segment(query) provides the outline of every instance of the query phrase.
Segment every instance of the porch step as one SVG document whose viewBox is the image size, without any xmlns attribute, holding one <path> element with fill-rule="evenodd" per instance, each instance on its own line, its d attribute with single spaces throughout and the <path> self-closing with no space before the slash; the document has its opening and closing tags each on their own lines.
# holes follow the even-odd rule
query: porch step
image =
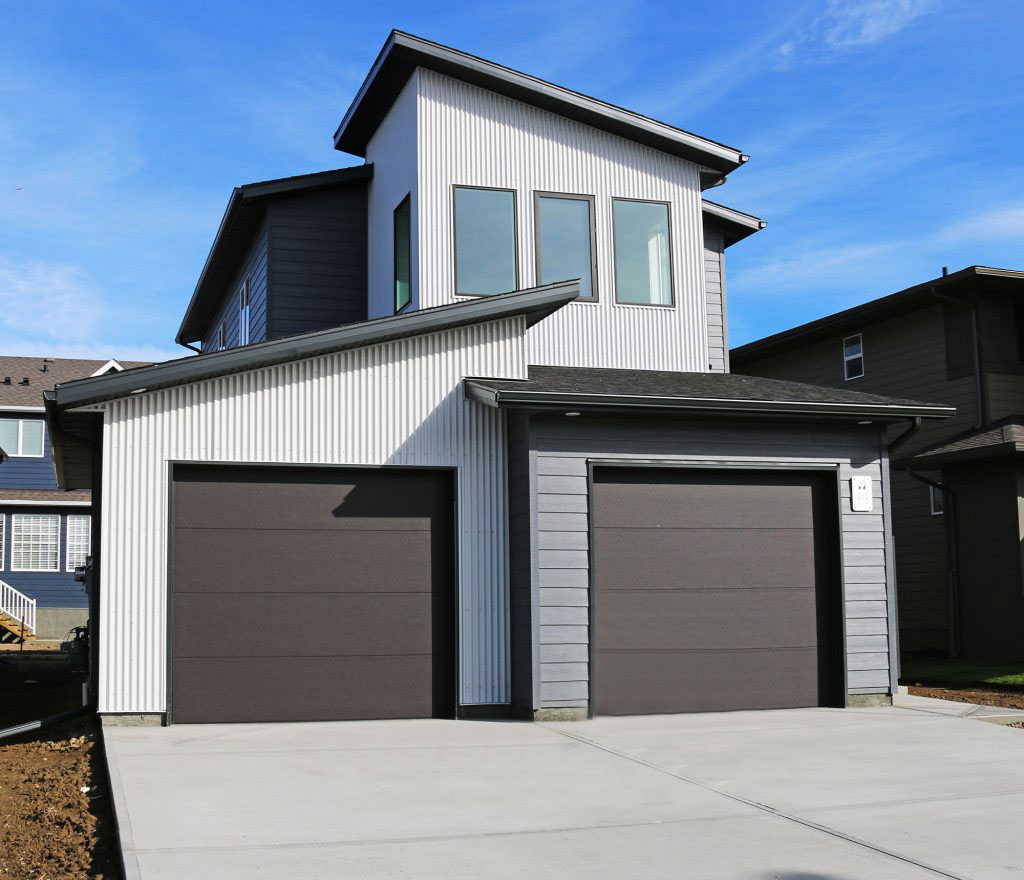
<svg viewBox="0 0 1024 880">
<path fill-rule="evenodd" d="M 28 641 L 36 640 L 37 637 L 35 633 L 28 632 L 22 635 L 22 626 L 20 622 L 6 614 L 0 612 L 0 627 L 21 639 Z"/>
</svg>

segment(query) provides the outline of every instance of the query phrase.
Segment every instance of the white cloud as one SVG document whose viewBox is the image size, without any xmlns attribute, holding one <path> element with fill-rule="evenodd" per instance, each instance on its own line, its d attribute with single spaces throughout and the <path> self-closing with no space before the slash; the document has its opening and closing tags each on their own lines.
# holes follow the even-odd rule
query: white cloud
<svg viewBox="0 0 1024 880">
<path fill-rule="evenodd" d="M 975 243 L 995 240 L 1024 239 L 1024 201 L 1017 201 L 996 206 L 954 222 L 942 229 L 938 236 L 941 241 L 948 244 Z"/>
<path fill-rule="evenodd" d="M 184 351 L 155 346 L 120 342 L 107 338 L 106 334 L 113 323 L 114 310 L 78 267 L 71 265 L 41 261 L 18 263 L 0 260 L 0 353 L 8 355 L 71 357 L 104 359 L 112 357 L 129 360 L 161 360 L 181 356 Z M 129 337 L 133 330 L 122 314 L 117 323 L 120 329 Z"/>
<path fill-rule="evenodd" d="M 756 265 L 737 271 L 729 281 L 732 288 L 768 296 L 796 290 L 810 292 L 818 289 L 845 285 L 853 278 L 862 278 L 866 266 L 878 266 L 881 261 L 897 253 L 902 245 L 894 242 L 869 242 L 846 245 L 824 244 L 808 247 L 794 256 L 766 260 Z"/>
<path fill-rule="evenodd" d="M 939 0 L 828 0 L 825 10 L 797 35 L 778 46 L 776 59 L 784 66 L 803 60 L 824 60 L 840 54 L 877 44 L 895 35 L 938 7 Z"/>
</svg>

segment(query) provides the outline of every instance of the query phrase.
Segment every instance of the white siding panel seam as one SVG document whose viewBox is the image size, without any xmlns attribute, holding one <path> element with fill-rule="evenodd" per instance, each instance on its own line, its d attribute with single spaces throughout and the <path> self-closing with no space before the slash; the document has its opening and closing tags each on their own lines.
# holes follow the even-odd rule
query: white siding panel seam
<svg viewBox="0 0 1024 880">
<path fill-rule="evenodd" d="M 525 319 L 516 317 L 294 362 L 113 401 L 104 406 L 103 601 L 99 672 L 99 710 L 105 712 L 161 712 L 165 710 L 169 463 L 173 461 L 441 466 L 457 468 L 460 655 L 460 697 L 462 704 L 507 703 L 510 693 L 504 413 L 464 400 L 460 379 L 469 374 L 525 378 Z"/>
</svg>

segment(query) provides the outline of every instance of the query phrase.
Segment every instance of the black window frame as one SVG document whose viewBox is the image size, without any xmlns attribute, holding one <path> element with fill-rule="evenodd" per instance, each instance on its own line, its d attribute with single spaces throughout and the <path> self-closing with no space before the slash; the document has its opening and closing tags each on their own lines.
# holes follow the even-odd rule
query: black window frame
<svg viewBox="0 0 1024 880">
<path fill-rule="evenodd" d="M 866 374 L 866 365 L 863 332 L 859 332 L 843 337 L 842 342 L 842 348 L 844 381 L 852 381 L 864 378 Z M 847 355 L 847 342 L 854 339 L 859 340 L 860 348 L 860 354 L 852 356 Z M 860 372 L 856 375 L 850 375 L 849 367 L 850 361 L 860 360 Z"/>
<path fill-rule="evenodd" d="M 647 308 L 675 309 L 676 305 L 674 272 L 675 266 L 673 243 L 673 231 L 671 211 L 671 202 L 664 200 L 643 198 L 611 196 L 611 225 L 612 229 L 611 248 L 611 258 L 612 274 L 611 281 L 614 292 L 614 301 L 616 305 Z M 650 303 L 623 301 L 619 299 L 617 272 L 617 259 L 615 213 L 615 202 L 637 202 L 647 204 L 656 204 L 665 206 L 667 223 L 669 268 L 669 283 L 670 303 Z"/>
<path fill-rule="evenodd" d="M 501 294 L 494 294 L 467 292 L 460 292 L 458 288 L 457 213 L 456 192 L 460 189 L 469 189 L 512 193 L 513 223 L 514 271 L 515 277 L 513 290 L 521 289 L 519 234 L 518 193 L 515 188 L 505 187 L 464 184 L 452 184 L 451 190 L 452 238 L 452 263 L 454 296 L 459 297 L 487 297 Z"/>
<path fill-rule="evenodd" d="M 393 292 L 393 305 L 394 313 L 398 314 L 411 306 L 413 298 L 412 277 L 412 225 L 411 192 L 405 196 L 393 210 L 393 222 L 392 226 L 393 236 L 392 244 Z M 397 246 L 398 234 L 398 215 L 403 208 L 407 208 L 408 227 L 407 231 L 408 239 L 408 300 L 402 305 L 398 306 L 398 250 Z"/>
<path fill-rule="evenodd" d="M 591 264 L 591 284 L 592 296 L 579 296 L 577 302 L 599 302 L 597 245 L 596 226 L 596 197 L 590 194 L 547 191 L 533 191 L 534 225 L 535 277 L 537 285 L 544 285 L 541 275 L 541 231 L 540 202 L 542 198 L 559 199 L 574 201 L 585 201 L 589 203 Z"/>
</svg>

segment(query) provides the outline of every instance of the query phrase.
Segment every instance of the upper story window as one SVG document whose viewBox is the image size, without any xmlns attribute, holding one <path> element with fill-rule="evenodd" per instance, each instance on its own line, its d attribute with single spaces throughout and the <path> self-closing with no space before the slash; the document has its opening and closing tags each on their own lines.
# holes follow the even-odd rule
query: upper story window
<svg viewBox="0 0 1024 880">
<path fill-rule="evenodd" d="M 227 321 L 223 319 L 218 328 L 216 350 L 220 351 L 226 349 L 227 345 Z"/>
<path fill-rule="evenodd" d="M 91 530 L 91 517 L 87 515 L 68 515 L 67 520 L 66 559 L 66 571 L 74 571 L 77 566 L 84 566 L 90 552 Z"/>
<path fill-rule="evenodd" d="M 39 515 L 13 514 L 12 519 L 12 546 L 11 567 L 12 571 L 59 571 L 60 515 Z"/>
<path fill-rule="evenodd" d="M 454 221 L 456 294 L 461 296 L 474 295 L 491 295 L 509 292 L 518 289 L 515 208 L 515 194 L 513 190 L 457 186 L 454 189 Z"/>
<path fill-rule="evenodd" d="M 244 280 L 240 292 L 239 301 L 240 305 L 239 310 L 239 345 L 247 345 L 250 341 L 250 316 L 251 294 L 251 278 L 248 274 Z"/>
<path fill-rule="evenodd" d="M 42 457 L 44 453 L 44 422 L 40 419 L 0 419 L 0 448 L 11 457 Z"/>
<path fill-rule="evenodd" d="M 594 223 L 593 196 L 550 193 L 535 193 L 537 280 L 540 285 L 576 278 L 580 278 L 580 299 L 596 299 L 596 248 Z"/>
<path fill-rule="evenodd" d="M 857 334 L 844 338 L 843 343 L 844 377 L 847 381 L 865 376 L 862 335 Z"/>
<path fill-rule="evenodd" d="M 671 254 L 669 224 L 669 208 L 668 203 L 627 199 L 613 199 L 613 219 L 615 278 L 615 296 L 618 303 L 669 306 L 673 305 Z"/>
<path fill-rule="evenodd" d="M 394 285 L 394 309 L 397 314 L 411 304 L 411 201 L 408 194 L 394 211 L 393 223 Z"/>
<path fill-rule="evenodd" d="M 943 489 L 933 485 L 929 485 L 929 489 L 930 511 L 931 515 L 942 515 L 945 511 L 945 493 Z"/>
</svg>

